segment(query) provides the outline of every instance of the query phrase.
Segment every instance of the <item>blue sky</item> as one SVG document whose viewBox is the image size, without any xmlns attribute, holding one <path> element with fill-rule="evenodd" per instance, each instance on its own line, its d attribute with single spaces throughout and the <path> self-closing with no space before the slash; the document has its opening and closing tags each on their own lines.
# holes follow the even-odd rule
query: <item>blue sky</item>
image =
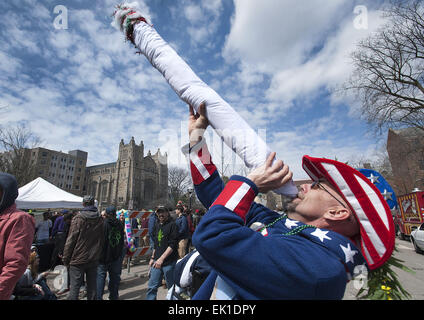
<svg viewBox="0 0 424 320">
<path fill-rule="evenodd" d="M 348 77 L 352 69 L 348 56 L 357 41 L 375 31 L 383 21 L 378 10 L 381 3 L 377 1 L 327 0 L 216 0 L 203 1 L 182 0 L 138 0 L 145 14 L 157 30 L 187 62 L 197 74 L 236 109 L 253 128 L 265 136 L 267 142 L 293 170 L 295 179 L 307 178 L 300 165 L 303 154 L 348 161 L 362 158 L 373 158 L 378 141 L 367 133 L 366 125 L 359 120 L 358 102 L 351 95 L 341 96 L 333 93 Z M 188 108 L 171 89 L 159 73 L 110 25 L 116 1 L 112 0 L 15 0 L 0 2 L 0 106 L 9 106 L 0 116 L 1 127 L 24 122 L 43 140 L 43 147 L 65 151 L 79 149 L 89 152 L 88 164 L 92 165 L 116 161 L 121 137 L 127 144 L 133 135 L 138 144 L 143 139 L 146 150 L 167 152 L 169 165 L 186 166 L 185 160 L 179 150 L 187 141 L 186 123 Z M 68 22 L 67 29 L 57 29 L 54 23 L 60 13 L 53 10 L 59 5 L 66 6 Z M 220 141 L 209 129 L 207 134 L 216 164 L 220 162 Z M 226 175 L 239 168 L 229 150 L 225 149 Z M 358 28 L 357 5 L 367 9 L 367 28 Z"/>
</svg>

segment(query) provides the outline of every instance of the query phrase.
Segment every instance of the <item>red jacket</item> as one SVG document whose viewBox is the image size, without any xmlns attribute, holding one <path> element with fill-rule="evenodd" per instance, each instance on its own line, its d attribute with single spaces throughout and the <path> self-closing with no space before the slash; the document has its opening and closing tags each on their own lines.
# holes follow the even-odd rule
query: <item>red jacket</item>
<svg viewBox="0 0 424 320">
<path fill-rule="evenodd" d="M 16 205 L 14 204 L 0 213 L 0 300 L 9 300 L 16 284 L 25 271 L 28 265 L 30 252 L 35 230 L 35 219 L 27 213 L 17 210 Z"/>
</svg>

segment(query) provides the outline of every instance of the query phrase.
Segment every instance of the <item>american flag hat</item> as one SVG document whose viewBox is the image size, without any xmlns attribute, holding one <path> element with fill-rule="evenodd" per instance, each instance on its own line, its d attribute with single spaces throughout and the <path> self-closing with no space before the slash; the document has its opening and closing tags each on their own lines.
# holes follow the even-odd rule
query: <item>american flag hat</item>
<svg viewBox="0 0 424 320">
<path fill-rule="evenodd" d="M 389 207 L 378 188 L 371 183 L 362 173 L 343 163 L 334 160 L 304 156 L 302 163 L 303 168 L 313 181 L 324 179 L 330 183 L 343 198 L 355 215 L 360 227 L 360 234 L 357 238 L 352 239 L 361 251 L 371 270 L 375 269 L 383 265 L 390 257 L 393 251 L 395 242 L 395 234 L 393 218 Z"/>
</svg>

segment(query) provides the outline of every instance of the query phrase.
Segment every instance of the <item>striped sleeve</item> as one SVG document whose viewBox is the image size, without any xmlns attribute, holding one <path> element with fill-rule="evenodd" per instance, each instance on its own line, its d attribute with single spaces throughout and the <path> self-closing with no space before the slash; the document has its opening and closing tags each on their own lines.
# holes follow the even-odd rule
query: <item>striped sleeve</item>
<svg viewBox="0 0 424 320">
<path fill-rule="evenodd" d="M 258 189 L 254 183 L 248 179 L 240 176 L 232 176 L 221 193 L 211 206 L 221 205 L 240 216 L 244 221 L 246 216 L 249 211 L 254 199 L 258 193 Z"/>
<path fill-rule="evenodd" d="M 210 177 L 217 169 L 212 160 L 205 139 L 202 139 L 201 141 L 191 148 L 190 149 L 188 144 L 182 148 L 183 153 L 189 157 L 191 174 L 194 185 L 198 185 Z"/>
</svg>

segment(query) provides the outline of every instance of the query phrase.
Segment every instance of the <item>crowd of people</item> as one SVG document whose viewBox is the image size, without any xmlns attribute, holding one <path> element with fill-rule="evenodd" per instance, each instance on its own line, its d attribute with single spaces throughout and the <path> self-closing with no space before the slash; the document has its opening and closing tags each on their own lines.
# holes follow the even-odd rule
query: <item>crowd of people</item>
<svg viewBox="0 0 424 320">
<path fill-rule="evenodd" d="M 103 300 L 106 281 L 110 300 L 118 300 L 122 269 L 125 256 L 131 256 L 125 230 L 125 217 L 121 213 L 117 218 L 117 209 L 112 205 L 99 213 L 92 196 L 84 196 L 81 210 L 62 210 L 54 213 L 47 211 L 42 214 L 42 220 L 37 222 L 33 213 L 22 211 L 16 208 L 15 200 L 18 194 L 16 178 L 6 173 L 0 173 L 0 300 L 56 300 L 60 296 L 67 294 L 67 300 L 77 300 L 84 296 L 89 300 Z M 156 299 L 156 293 L 164 278 L 169 289 L 174 285 L 173 274 L 176 262 L 190 251 L 191 237 L 200 219 L 202 212 L 198 210 L 192 215 L 186 205 L 179 202 L 174 211 L 164 206 L 158 206 L 150 217 L 142 220 L 132 219 L 132 228 L 149 228 L 148 235 L 143 239 L 134 238 L 134 246 L 149 246 L 151 250 L 149 288 L 145 299 Z M 65 284 L 59 291 L 52 290 L 47 283 L 47 276 L 52 273 L 59 264 L 67 268 Z"/>
</svg>

